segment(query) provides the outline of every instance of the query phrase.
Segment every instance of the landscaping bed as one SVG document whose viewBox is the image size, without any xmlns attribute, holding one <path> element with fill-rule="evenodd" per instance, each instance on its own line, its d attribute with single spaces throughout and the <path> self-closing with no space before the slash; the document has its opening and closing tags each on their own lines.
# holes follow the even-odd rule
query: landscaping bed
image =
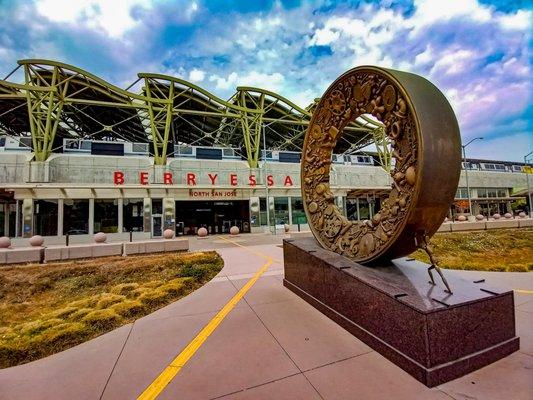
<svg viewBox="0 0 533 400">
<path fill-rule="evenodd" d="M 431 240 L 432 245 L 440 267 L 449 269 L 493 271 L 524 272 L 533 271 L 533 228 L 521 228 L 519 229 L 506 229 L 479 231 L 444 233 L 436 233 Z M 411 255 L 419 261 L 430 262 L 425 252 L 418 250 Z"/>
<path fill-rule="evenodd" d="M 95 337 L 150 313 L 190 293 L 214 277 L 223 268 L 223 261 L 216 252 L 198 252 L 99 258 L 47 264 L 35 264 L 0 267 L 0 369 L 28 362 L 66 349 Z"/>
</svg>

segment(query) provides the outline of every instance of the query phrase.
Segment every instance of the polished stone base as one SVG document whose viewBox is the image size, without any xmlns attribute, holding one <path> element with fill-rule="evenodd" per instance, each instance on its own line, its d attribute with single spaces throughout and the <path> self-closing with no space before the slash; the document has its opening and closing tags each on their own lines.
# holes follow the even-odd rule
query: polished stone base
<svg viewBox="0 0 533 400">
<path fill-rule="evenodd" d="M 427 386 L 432 387 L 464 375 L 504 357 L 519 349 L 519 339 L 515 334 L 514 301 L 512 291 L 503 291 L 489 287 L 482 281 L 468 281 L 456 278 L 448 272 L 447 277 L 454 295 L 446 294 L 436 272 L 436 287 L 428 283 L 427 264 L 402 258 L 389 265 L 369 267 L 358 264 L 340 255 L 324 249 L 312 238 L 286 239 L 283 244 L 285 271 L 284 285 L 371 347 Z"/>
</svg>

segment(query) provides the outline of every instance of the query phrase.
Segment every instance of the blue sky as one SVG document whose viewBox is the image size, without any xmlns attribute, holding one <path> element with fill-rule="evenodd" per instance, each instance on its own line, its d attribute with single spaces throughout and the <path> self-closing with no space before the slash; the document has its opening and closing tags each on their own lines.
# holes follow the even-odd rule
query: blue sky
<svg viewBox="0 0 533 400">
<path fill-rule="evenodd" d="M 354 2 L 314 1 L 264 1 L 48 0 L 20 1 L 0 0 L 0 78 L 6 76 L 21 58 L 48 58 L 74 64 L 124 88 L 135 80 L 137 72 L 159 72 L 187 79 L 224 98 L 231 96 L 236 85 L 251 85 L 275 90 L 303 107 L 320 95 L 337 76 L 354 66 L 370 64 L 410 71 L 430 79 L 443 91 L 456 111 L 464 142 L 480 135 L 485 138 L 468 147 L 468 155 L 472 157 L 518 160 L 533 149 L 532 64 L 532 25 L 533 10 L 531 1 L 453 0 Z"/>
</svg>

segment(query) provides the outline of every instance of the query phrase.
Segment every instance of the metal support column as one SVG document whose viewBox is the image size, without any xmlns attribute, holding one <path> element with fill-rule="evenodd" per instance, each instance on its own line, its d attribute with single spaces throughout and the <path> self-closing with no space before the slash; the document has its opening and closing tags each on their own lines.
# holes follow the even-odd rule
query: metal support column
<svg viewBox="0 0 533 400">
<path fill-rule="evenodd" d="M 123 218 L 124 202 L 123 198 L 119 198 L 117 199 L 118 215 L 118 227 L 117 229 L 118 233 L 122 233 L 124 231 L 123 226 Z"/>
<path fill-rule="evenodd" d="M 288 198 L 288 206 L 289 226 L 291 226 L 293 225 L 292 214 L 292 203 L 291 199 L 292 199 L 289 195 Z"/>
<path fill-rule="evenodd" d="M 149 198 L 143 198 L 143 231 L 146 233 L 151 233 L 152 219 L 152 209 L 151 198 L 147 197 Z"/>
<path fill-rule="evenodd" d="M 58 209 L 57 230 L 57 236 L 61 237 L 62 235 L 63 237 L 64 214 L 64 199 L 60 198 L 59 200 L 58 198 Z"/>
<path fill-rule="evenodd" d="M 89 235 L 93 235 L 94 233 L 94 198 L 90 198 L 89 201 L 88 229 L 88 233 Z"/>
<path fill-rule="evenodd" d="M 27 238 L 33 236 L 33 198 L 27 198 L 23 199 L 22 206 L 23 226 L 22 233 L 22 237 Z"/>
</svg>

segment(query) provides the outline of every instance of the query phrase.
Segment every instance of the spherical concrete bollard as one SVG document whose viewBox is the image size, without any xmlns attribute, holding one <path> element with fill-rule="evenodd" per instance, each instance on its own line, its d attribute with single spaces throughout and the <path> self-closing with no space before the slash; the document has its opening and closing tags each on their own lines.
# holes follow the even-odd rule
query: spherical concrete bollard
<svg viewBox="0 0 533 400">
<path fill-rule="evenodd" d="M 284 224 L 284 232 L 287 233 L 290 231 L 290 225 L 286 224 Z"/>
<path fill-rule="evenodd" d="M 174 236 L 174 231 L 171 229 L 166 229 L 163 233 L 164 240 L 165 239 L 172 239 Z"/>
<path fill-rule="evenodd" d="M 11 245 L 11 241 L 9 237 L 3 236 L 4 237 L 0 237 L 0 248 L 9 248 Z"/>
<path fill-rule="evenodd" d="M 457 221 L 463 222 L 467 220 L 467 217 L 463 215 L 459 215 L 457 218 Z"/>
<path fill-rule="evenodd" d="M 206 228 L 202 227 L 203 228 L 199 228 L 197 233 L 198 235 L 198 237 L 203 238 L 207 236 L 208 234 L 208 232 Z"/>
<path fill-rule="evenodd" d="M 107 239 L 107 235 L 103 232 L 99 232 L 94 235 L 94 241 L 97 243 L 105 243 Z"/>
<path fill-rule="evenodd" d="M 518 214 L 520 218 L 526 218 L 526 214 L 525 212 L 521 212 Z"/>
<path fill-rule="evenodd" d="M 232 226 L 230 229 L 230 234 L 233 235 L 238 235 L 240 231 L 238 227 L 236 226 Z"/>
<path fill-rule="evenodd" d="M 506 219 L 511 219 L 513 217 L 511 213 L 505 213 L 504 216 Z"/>
<path fill-rule="evenodd" d="M 40 235 L 33 235 L 29 240 L 30 245 L 35 247 L 39 247 L 43 245 L 44 243 L 44 238 Z"/>
<path fill-rule="evenodd" d="M 476 219 L 477 221 L 481 221 L 484 220 L 485 217 L 483 215 L 479 214 L 477 216 L 476 214 Z"/>
<path fill-rule="evenodd" d="M 498 213 L 497 213 L 493 215 L 493 217 L 495 220 L 499 220 L 501 217 L 502 216 Z"/>
</svg>

